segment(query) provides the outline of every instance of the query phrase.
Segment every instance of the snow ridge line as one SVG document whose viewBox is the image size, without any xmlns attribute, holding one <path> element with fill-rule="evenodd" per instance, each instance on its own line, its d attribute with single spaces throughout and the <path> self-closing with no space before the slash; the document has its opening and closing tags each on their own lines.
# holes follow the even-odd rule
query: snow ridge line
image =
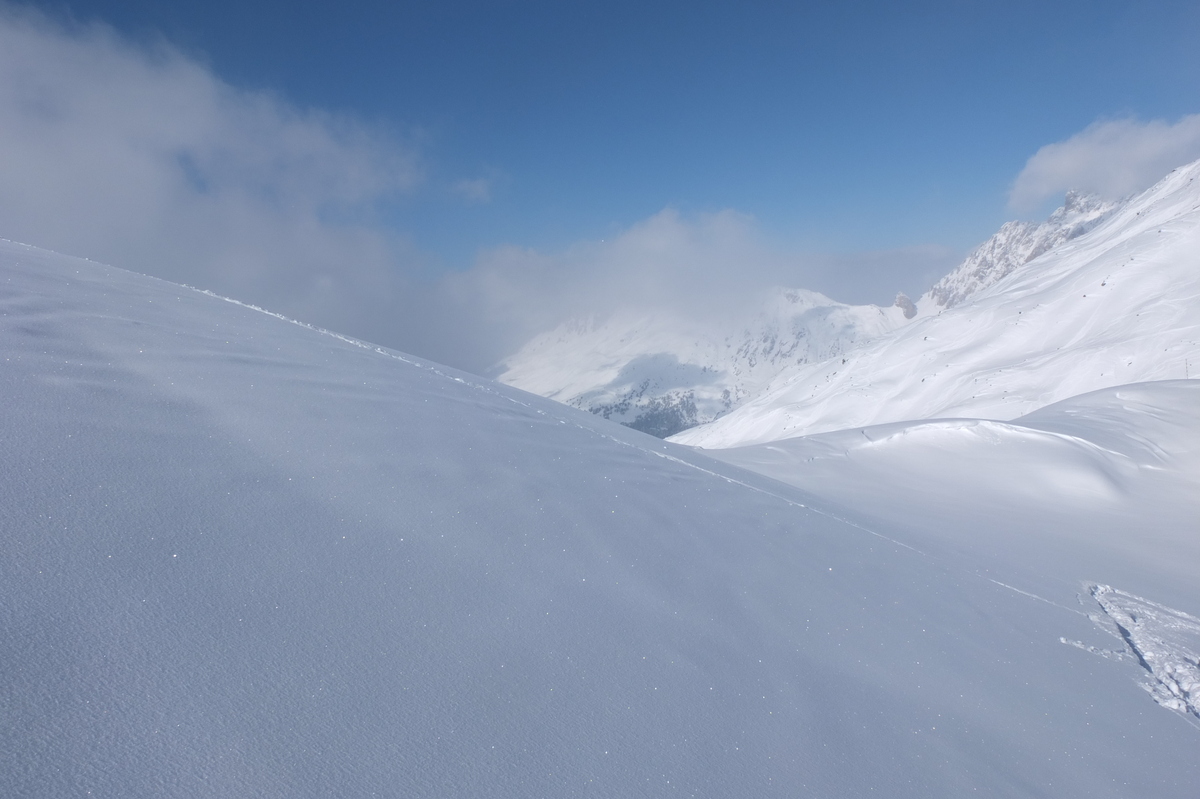
<svg viewBox="0 0 1200 799">
<path fill-rule="evenodd" d="M 497 396 L 524 407 L 532 407 L 525 403 L 487 386 L 469 381 L 457 376 L 448 374 L 434 366 L 407 358 L 398 353 L 370 343 L 301 321 L 261 307 L 218 294 L 206 289 L 201 289 L 185 284 L 179 284 L 188 289 L 209 297 L 221 300 L 280 320 L 338 340 L 356 347 L 373 352 L 430 372 L 434 374 L 483 392 Z M 535 409 L 539 414 L 544 415 L 544 411 Z"/>
<path fill-rule="evenodd" d="M 434 366 L 409 359 L 397 353 L 373 344 L 310 324 L 258 306 L 185 284 L 179 284 L 192 291 L 242 307 L 338 340 L 356 347 L 382 355 L 483 392 L 500 397 L 523 407 L 529 408 L 544 416 L 545 412 L 495 389 L 442 371 Z M 805 509 L 849 526 L 925 557 L 931 557 L 926 553 L 901 541 L 897 540 L 833 513 L 809 506 L 764 489 L 727 476 L 674 456 L 625 441 L 572 421 L 574 427 L 610 441 L 648 453 L 784 502 L 791 506 Z"/>
<path fill-rule="evenodd" d="M 258 306 L 185 284 L 180 284 L 192 291 L 251 310 L 338 340 L 356 347 L 374 352 L 483 392 L 497 396 L 524 407 L 532 408 L 531 404 L 523 402 L 493 388 L 448 374 L 433 366 L 409 359 L 397 353 L 363 341 L 285 316 Z M 850 526 L 921 555 L 929 556 L 916 548 L 832 513 L 806 505 L 665 453 L 627 442 L 578 423 L 571 422 L 574 427 L 615 443 L 649 453 L 706 474 L 782 501 L 794 507 L 802 508 Z M 539 409 L 534 409 L 541 415 L 546 414 Z"/>
</svg>

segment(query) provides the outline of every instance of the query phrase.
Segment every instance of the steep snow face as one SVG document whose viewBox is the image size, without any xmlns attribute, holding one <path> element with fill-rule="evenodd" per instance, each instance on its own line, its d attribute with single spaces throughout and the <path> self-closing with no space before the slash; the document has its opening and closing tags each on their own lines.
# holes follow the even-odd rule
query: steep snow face
<svg viewBox="0 0 1200 799">
<path fill-rule="evenodd" d="M 106 796 L 880 796 L 1117 797 L 1193 797 L 1200 778 L 1196 731 L 1137 686 L 1149 677 L 1134 658 L 1106 661 L 1090 650 L 1120 645 L 1077 610 L 1082 582 L 1118 590 L 1087 599 L 1111 619 L 1152 606 L 1158 616 L 1130 638 L 1163 677 L 1191 697 L 1190 679 L 1171 660 L 1195 646 L 1157 629 L 1200 613 L 1195 582 L 1132 573 L 1127 558 L 1093 556 L 1048 576 L 1016 558 L 991 559 L 965 535 L 958 550 L 930 554 L 897 522 L 854 526 L 810 506 L 826 500 L 541 398 L 153 279 L 13 245 L 0 243 L 0 641 L 0 796 Z M 1053 525 L 1042 533 L 1065 546 L 1089 530 Z"/>
<path fill-rule="evenodd" d="M 1106 203 L 1097 197 L 1069 191 L 1063 207 L 1058 208 L 1043 224 L 1015 221 L 1005 223 L 997 233 L 971 253 L 963 263 L 933 286 L 923 299 L 935 308 L 948 308 L 959 304 L 998 282 L 1026 263 L 1091 230 L 1120 207 L 1120 203 Z"/>
<path fill-rule="evenodd" d="M 934 314 L 924 314 L 893 333 L 825 362 L 794 367 L 779 376 L 763 393 L 719 421 L 678 434 L 677 442 L 704 447 L 727 447 L 886 422 L 943 417 L 963 417 L 1007 420 L 1067 397 L 1123 383 L 1193 377 L 1200 371 L 1200 170 L 1199 162 L 1175 171 L 1150 190 L 1123 203 L 1089 231 L 1024 264 L 963 303 Z"/>
<path fill-rule="evenodd" d="M 660 437 L 715 419 L 754 395 L 783 369 L 835 357 L 851 347 L 901 326 L 906 320 L 902 307 L 850 306 L 836 302 L 814 291 L 779 289 L 772 292 L 759 313 L 748 323 L 692 319 L 674 313 L 623 311 L 604 319 L 573 320 L 537 337 L 505 362 L 499 381 L 550 398 Z"/>
</svg>

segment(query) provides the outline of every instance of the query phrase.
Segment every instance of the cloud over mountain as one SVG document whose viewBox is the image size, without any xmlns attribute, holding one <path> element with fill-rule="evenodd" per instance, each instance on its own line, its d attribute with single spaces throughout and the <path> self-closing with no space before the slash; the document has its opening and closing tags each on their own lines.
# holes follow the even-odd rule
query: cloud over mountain
<svg viewBox="0 0 1200 799">
<path fill-rule="evenodd" d="M 352 118 L 297 107 L 272 94 L 232 87 L 204 64 L 164 42 L 136 45 L 104 25 L 64 25 L 32 12 L 0 7 L 0 192 L 0 234 L 281 307 L 330 325 L 353 320 L 356 308 L 373 305 L 397 292 L 396 263 L 420 259 L 409 243 L 374 220 L 378 204 L 413 191 L 422 181 L 421 157 L 413 144 Z"/>
<path fill-rule="evenodd" d="M 1107 199 L 1118 199 L 1133 192 L 1147 188 L 1172 168 L 1200 157 L 1200 113 L 1183 117 L 1173 124 L 1158 119 L 1144 122 L 1131 118 L 1099 121 L 1067 139 L 1041 147 L 1028 161 L 1013 183 L 1009 197 L 1010 206 L 1019 211 L 1029 211 L 1044 201 L 1070 190 L 1096 193 Z"/>
</svg>

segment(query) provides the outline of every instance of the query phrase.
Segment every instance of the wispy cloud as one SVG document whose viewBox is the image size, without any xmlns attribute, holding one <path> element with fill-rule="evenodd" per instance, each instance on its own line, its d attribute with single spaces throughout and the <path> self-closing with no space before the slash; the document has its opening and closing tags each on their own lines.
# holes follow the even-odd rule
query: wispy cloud
<svg viewBox="0 0 1200 799">
<path fill-rule="evenodd" d="M 479 320 L 495 329 L 493 356 L 497 359 L 509 354 L 531 336 L 576 315 L 605 315 L 619 308 L 641 308 L 702 319 L 722 315 L 741 315 L 758 310 L 764 291 L 777 285 L 818 290 L 844 302 L 889 304 L 899 289 L 917 296 L 952 266 L 960 254 L 935 246 L 836 255 L 787 252 L 771 246 L 751 217 L 732 211 L 690 215 L 668 208 L 606 239 L 583 242 L 551 253 L 518 247 L 500 247 L 481 253 L 474 268 L 454 278 L 451 289 L 461 303 L 478 309 Z"/>
<path fill-rule="evenodd" d="M 0 2 L 0 236 L 211 289 L 331 328 L 469 369 L 482 370 L 518 348 L 530 336 L 576 314 L 602 314 L 628 304 L 706 314 L 737 312 L 772 284 L 812 288 L 850 302 L 887 302 L 898 289 L 919 295 L 937 253 L 918 250 L 838 256 L 796 255 L 770 245 L 752 218 L 733 211 L 688 215 L 668 209 L 608 236 L 548 252 L 504 245 L 482 251 L 468 270 L 448 274 L 387 222 L 389 201 L 424 190 L 421 152 L 410 141 L 351 118 L 296 107 L 275 95 L 232 87 L 206 66 L 167 44 L 135 45 L 104 25 L 67 26 Z M 466 202 L 489 202 L 502 172 L 447 186 Z"/>
<path fill-rule="evenodd" d="M 1148 187 L 1172 169 L 1200 158 L 1200 114 L 1186 116 L 1174 123 L 1157 120 L 1142 122 L 1131 118 L 1096 122 L 1066 140 L 1041 147 L 1028 161 L 1014 182 L 1009 195 L 1010 206 L 1021 213 L 1032 210 L 1048 199 L 1071 189 L 1094 192 L 1112 200 Z"/>
<path fill-rule="evenodd" d="M 457 182 L 452 187 L 455 194 L 467 202 L 475 204 L 481 204 L 490 202 L 492 193 L 492 180 L 487 178 L 480 178 L 476 179 L 464 179 Z"/>
<path fill-rule="evenodd" d="M 758 281 L 764 271 L 782 266 L 779 257 L 769 252 L 759 241 L 751 219 L 730 211 L 687 218 L 672 209 L 667 209 L 606 239 L 581 242 L 558 251 L 546 252 L 514 246 L 501 246 L 481 253 L 474 268 L 456 279 L 456 287 L 462 296 L 474 296 L 488 319 L 520 321 L 521 335 L 531 335 L 572 315 L 605 314 L 621 306 L 633 305 L 655 308 L 703 307 L 711 311 L 730 308 L 751 286 L 761 287 Z"/>
<path fill-rule="evenodd" d="M 380 203 L 412 191 L 421 181 L 420 157 L 413 145 L 351 119 L 299 108 L 269 94 L 233 88 L 206 67 L 163 42 L 151 47 L 133 45 L 103 25 L 66 27 L 24 9 L 0 7 L 0 235 L 264 302 L 324 324 L 353 323 L 360 301 L 395 293 L 395 263 L 418 257 L 411 246 L 372 220 Z"/>
</svg>

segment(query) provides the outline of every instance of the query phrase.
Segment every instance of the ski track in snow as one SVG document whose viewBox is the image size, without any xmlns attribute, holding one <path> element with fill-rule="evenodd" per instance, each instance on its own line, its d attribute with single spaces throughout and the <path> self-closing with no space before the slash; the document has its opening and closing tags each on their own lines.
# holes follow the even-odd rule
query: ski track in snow
<svg viewBox="0 0 1200 799">
<path fill-rule="evenodd" d="M 1089 596 L 1099 605 L 1100 611 L 1087 614 L 1096 626 L 1123 643 L 1126 649 L 1118 651 L 1104 650 L 1063 638 L 1062 642 L 1113 660 L 1134 659 L 1149 675 L 1141 685 L 1158 704 L 1182 715 L 1196 728 L 1200 730 L 1200 619 L 1189 614 L 1104 584 L 1088 584 L 1086 588 Z"/>
</svg>

